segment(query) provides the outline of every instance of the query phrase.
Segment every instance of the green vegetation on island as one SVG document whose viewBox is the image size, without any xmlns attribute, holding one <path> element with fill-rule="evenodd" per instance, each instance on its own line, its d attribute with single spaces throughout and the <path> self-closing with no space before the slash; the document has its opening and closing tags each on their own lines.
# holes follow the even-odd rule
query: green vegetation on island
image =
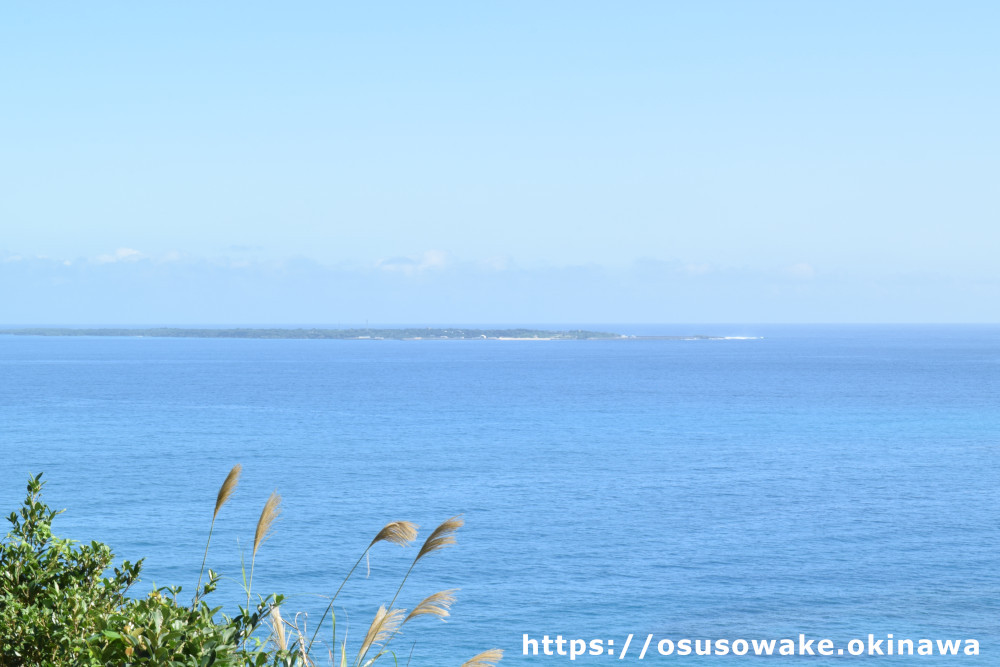
<svg viewBox="0 0 1000 667">
<path fill-rule="evenodd" d="M 521 328 L 504 329 L 450 328 L 360 328 L 338 329 L 314 328 L 187 328 L 159 327 L 155 328 L 21 328 L 0 330 L 2 335 L 141 337 L 278 339 L 397 340 L 471 340 L 480 339 L 509 340 L 513 339 L 566 340 L 614 339 L 621 338 L 620 334 L 605 332 L 578 330 L 557 331 Z"/>
</svg>

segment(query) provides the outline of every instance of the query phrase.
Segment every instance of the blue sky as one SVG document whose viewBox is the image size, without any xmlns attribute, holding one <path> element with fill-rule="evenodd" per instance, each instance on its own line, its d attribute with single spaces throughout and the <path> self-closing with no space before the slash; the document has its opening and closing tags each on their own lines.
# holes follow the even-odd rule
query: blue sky
<svg viewBox="0 0 1000 667">
<path fill-rule="evenodd" d="M 999 322 L 1000 280 L 997 177 L 1000 160 L 1000 51 L 994 35 L 1000 12 L 996 2 L 754 2 L 485 2 L 481 3 L 175 2 L 21 3 L 0 8 L 0 323 L 46 323 L 657 322 Z"/>
</svg>

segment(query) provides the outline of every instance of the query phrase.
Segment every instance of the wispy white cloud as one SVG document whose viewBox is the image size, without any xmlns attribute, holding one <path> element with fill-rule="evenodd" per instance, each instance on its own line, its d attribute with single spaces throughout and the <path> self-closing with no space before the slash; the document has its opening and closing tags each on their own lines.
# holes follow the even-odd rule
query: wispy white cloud
<svg viewBox="0 0 1000 667">
<path fill-rule="evenodd" d="M 428 250 L 417 258 L 402 256 L 379 260 L 375 263 L 376 268 L 383 271 L 401 273 L 407 275 L 417 274 L 430 270 L 440 270 L 446 268 L 449 263 L 449 257 L 446 252 L 438 250 Z"/>
<path fill-rule="evenodd" d="M 775 265 L 764 269 L 657 259 L 639 260 L 627 266 L 581 265 L 574 266 L 520 265 L 513 261 L 466 261 L 438 250 L 358 265 L 327 265 L 303 257 L 272 261 L 182 254 L 151 256 L 123 247 L 106 262 L 0 254 L 0 285 L 6 285 L 3 318 L 8 322 L 229 323 L 380 322 L 583 322 L 702 321 L 983 321 L 991 315 L 981 305 L 995 300 L 1000 288 L 996 281 L 968 282 L 940 275 L 857 275 L 815 270 L 811 264 Z"/>
<path fill-rule="evenodd" d="M 169 251 L 157 260 L 163 262 L 173 262 L 180 261 L 184 258 L 183 254 L 178 251 Z"/>
<path fill-rule="evenodd" d="M 797 263 L 790 266 L 786 267 L 785 272 L 788 276 L 799 279 L 808 280 L 815 278 L 816 273 L 814 268 L 809 263 Z"/>
<path fill-rule="evenodd" d="M 120 262 L 133 262 L 147 257 L 143 253 L 135 249 L 122 247 L 117 249 L 113 254 L 103 254 L 96 257 L 94 261 L 99 264 L 104 264 Z"/>
<path fill-rule="evenodd" d="M 705 275 L 713 271 L 714 267 L 710 264 L 706 263 L 689 263 L 684 265 L 682 271 L 689 275 Z"/>
<path fill-rule="evenodd" d="M 480 266 L 488 270 L 495 271 L 503 271 L 511 269 L 513 264 L 511 257 L 506 256 L 497 256 L 488 258 L 480 262 Z"/>
</svg>

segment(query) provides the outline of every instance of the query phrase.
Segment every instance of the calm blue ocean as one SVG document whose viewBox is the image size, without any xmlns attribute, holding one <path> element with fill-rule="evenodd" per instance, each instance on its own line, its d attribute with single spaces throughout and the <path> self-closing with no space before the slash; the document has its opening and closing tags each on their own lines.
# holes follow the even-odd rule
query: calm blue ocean
<svg viewBox="0 0 1000 667">
<path fill-rule="evenodd" d="M 0 337 L 0 513 L 7 515 L 21 500 L 28 474 L 45 471 L 47 501 L 68 511 L 56 523 L 57 535 L 108 542 L 120 558 L 146 558 L 141 593 L 155 585 L 180 584 L 193 591 L 218 487 L 233 463 L 244 464 L 243 482 L 217 523 L 208 564 L 228 577 L 216 600 L 230 606 L 239 602 L 240 552 L 250 541 L 262 504 L 274 488 L 284 497 L 284 514 L 258 556 L 254 589 L 287 594 L 286 617 L 305 610 L 313 623 L 323 602 L 385 521 L 409 518 L 427 532 L 452 514 L 465 514 L 457 545 L 420 561 L 400 597 L 404 607 L 441 588 L 461 588 L 449 622 L 416 622 L 396 642 L 405 657 L 414 641 L 413 665 L 454 665 L 486 648 L 505 648 L 504 664 L 570 664 L 567 657 L 521 657 L 522 633 L 615 641 L 637 634 L 625 663 L 634 663 L 647 632 L 656 638 L 832 638 L 842 647 L 852 638 L 978 638 L 980 658 L 786 658 L 773 664 L 1000 664 L 1000 327 L 992 326 L 716 326 L 602 327 L 627 332 L 765 336 L 762 340 L 690 341 L 423 342 Z M 355 648 L 378 605 L 388 601 L 415 551 L 380 543 L 338 600 L 338 628 Z M 758 664 L 759 659 L 659 657 L 654 648 L 642 664 Z M 579 658 L 575 664 L 616 664 L 617 655 Z"/>
</svg>

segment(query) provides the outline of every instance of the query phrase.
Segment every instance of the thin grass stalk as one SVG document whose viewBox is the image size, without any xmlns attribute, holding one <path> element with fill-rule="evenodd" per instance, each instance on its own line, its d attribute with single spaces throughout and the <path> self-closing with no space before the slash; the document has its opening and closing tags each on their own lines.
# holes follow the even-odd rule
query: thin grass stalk
<svg viewBox="0 0 1000 667">
<path fill-rule="evenodd" d="M 348 580 L 367 553 L 371 546 L 369 546 L 362 554 L 346 575 L 331 600 L 316 626 L 309 643 L 309 650 L 311 651 L 312 646 L 327 616 L 333 608 L 334 602 Z M 335 630 L 335 614 L 333 618 Z"/>
<path fill-rule="evenodd" d="M 204 573 L 207 557 L 216 519 L 219 512 L 222 507 L 229 499 L 237 486 L 242 470 L 241 464 L 236 464 L 230 471 L 219 489 L 204 553 L 192 606 L 192 611 L 196 605 L 200 595 L 202 578 Z"/>
<path fill-rule="evenodd" d="M 369 553 L 371 548 L 379 542 L 386 541 L 402 546 L 406 546 L 416 538 L 418 525 L 407 521 L 393 521 L 383 527 L 362 553 L 341 583 L 316 626 L 314 633 L 309 643 L 309 651 L 313 644 L 327 615 L 332 610 L 335 600 L 360 563 Z"/>
<path fill-rule="evenodd" d="M 333 653 L 336 649 L 336 614 L 335 612 L 331 618 L 332 631 L 331 629 L 331 666 L 334 662 Z M 345 631 L 344 645 L 342 648 L 342 656 L 346 648 L 346 636 L 347 632 Z"/>
<path fill-rule="evenodd" d="M 298 638 L 299 650 L 303 663 L 304 667 L 309 667 L 315 664 L 313 661 L 311 661 L 305 647 L 305 641 L 301 631 L 300 632 L 296 626 L 297 634 Z"/>
<path fill-rule="evenodd" d="M 242 585 L 244 590 L 248 590 L 247 575 L 245 565 L 245 550 L 242 549 L 242 545 L 239 544 L 239 540 L 237 538 L 237 543 L 240 550 L 240 557 L 241 573 Z"/>
<path fill-rule="evenodd" d="M 201 588 L 201 582 L 203 577 L 204 569 L 206 564 L 209 547 L 214 530 L 215 516 L 213 516 L 209 531 L 200 571 L 198 581 L 195 588 L 195 592 L 192 603 L 192 611 L 195 607 L 199 599 Z"/>
<path fill-rule="evenodd" d="M 307 614 L 300 612 L 296 613 L 294 626 L 297 639 L 296 645 L 298 646 L 299 652 L 304 662 L 302 663 L 307 667 L 316 664 L 316 661 L 311 659 L 306 650 L 306 643 L 304 634 L 308 632 L 305 627 L 307 622 Z M 300 626 L 299 615 L 302 614 L 304 618 Z"/>
</svg>

